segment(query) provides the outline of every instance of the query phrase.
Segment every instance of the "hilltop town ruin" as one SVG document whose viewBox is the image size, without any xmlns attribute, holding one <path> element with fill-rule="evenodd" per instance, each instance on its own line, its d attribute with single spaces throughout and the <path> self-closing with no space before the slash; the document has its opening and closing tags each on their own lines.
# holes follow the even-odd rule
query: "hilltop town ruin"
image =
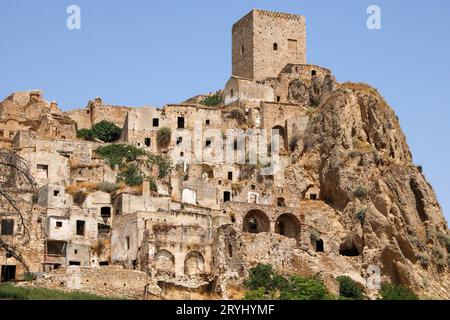
<svg viewBox="0 0 450 320">
<path fill-rule="evenodd" d="M 367 284 L 379 270 L 380 281 L 401 283 L 424 296 L 450 298 L 450 233 L 433 191 L 419 168 L 412 163 L 412 157 L 395 114 L 376 90 L 364 84 L 338 83 L 327 68 L 306 64 L 306 22 L 303 16 L 259 10 L 253 10 L 232 26 L 232 75 L 222 91 L 194 97 L 184 102 L 157 108 L 107 105 L 100 97 L 90 101 L 85 108 L 62 112 L 56 102 L 47 102 L 40 90 L 13 93 L 0 103 L 0 221 L 0 250 L 1 282 L 22 279 L 32 273 L 36 279 L 32 285 L 89 291 L 100 294 L 149 299 L 182 298 L 241 298 L 242 280 L 257 263 L 270 263 L 281 273 L 320 277 L 332 292 L 338 291 L 337 276 L 347 275 L 364 287 L 369 295 L 376 297 L 377 289 Z M 200 122 L 203 129 L 217 129 L 225 136 L 228 129 L 267 129 L 267 145 L 238 136 L 224 143 L 245 156 L 252 144 L 267 150 L 274 135 L 279 140 L 279 169 L 270 174 L 261 174 L 267 163 L 212 163 L 204 160 L 215 151 L 215 138 L 206 134 L 199 136 L 203 159 L 195 162 L 182 159 L 194 159 L 190 134 Z M 79 133 L 103 122 L 113 123 L 122 129 L 116 141 L 108 142 Z"/>
</svg>

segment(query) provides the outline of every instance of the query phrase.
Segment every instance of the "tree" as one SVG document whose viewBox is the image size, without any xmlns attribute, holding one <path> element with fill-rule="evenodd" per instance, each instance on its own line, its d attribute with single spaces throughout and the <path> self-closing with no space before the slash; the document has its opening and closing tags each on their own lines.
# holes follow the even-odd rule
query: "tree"
<svg viewBox="0 0 450 320">
<path fill-rule="evenodd" d="M 363 300 L 364 298 L 363 291 L 357 284 L 357 283 L 347 276 L 339 276 L 335 279 L 339 282 L 340 286 L 340 296 L 345 298 L 357 300 Z"/>
<path fill-rule="evenodd" d="M 280 298 L 282 300 L 327 300 L 332 298 L 327 289 L 322 281 L 312 278 L 306 278 L 296 275 L 294 275 L 289 278 L 289 287 L 281 291 Z"/>
<path fill-rule="evenodd" d="M 157 132 L 157 140 L 158 146 L 163 148 L 167 147 L 170 143 L 171 137 L 171 129 L 167 127 L 161 127 Z"/>
<path fill-rule="evenodd" d="M 111 142 L 115 141 L 119 139 L 121 134 L 121 128 L 111 122 L 103 120 L 92 127 L 92 130 L 93 136 L 102 141 L 107 142 Z"/>
<path fill-rule="evenodd" d="M 19 245 L 27 245 L 30 240 L 30 234 L 29 229 L 31 222 L 31 218 L 33 210 L 33 202 L 37 193 L 37 185 L 29 170 L 29 165 L 24 159 L 9 150 L 0 150 L 0 206 L 3 212 L 8 212 L 18 217 L 18 223 L 22 226 L 20 235 L 18 233 L 13 243 L 7 242 L 0 239 L 0 247 L 22 264 L 28 273 L 29 269 L 18 248 Z"/>
<path fill-rule="evenodd" d="M 410 290 L 404 286 L 403 285 L 387 284 L 383 284 L 381 290 L 381 294 L 382 300 L 418 300 L 418 296 Z"/>
</svg>

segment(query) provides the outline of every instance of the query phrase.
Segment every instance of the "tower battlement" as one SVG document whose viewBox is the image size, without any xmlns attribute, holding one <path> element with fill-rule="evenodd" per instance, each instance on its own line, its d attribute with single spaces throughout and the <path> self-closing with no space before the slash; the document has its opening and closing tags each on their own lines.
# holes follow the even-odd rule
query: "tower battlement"
<svg viewBox="0 0 450 320">
<path fill-rule="evenodd" d="M 283 68 L 289 63 L 296 64 L 306 64 L 306 21 L 304 16 L 299 15 L 259 10 L 254 9 L 233 25 L 232 30 L 232 75 L 251 80 L 262 80 L 269 77 L 276 77 Z"/>
</svg>

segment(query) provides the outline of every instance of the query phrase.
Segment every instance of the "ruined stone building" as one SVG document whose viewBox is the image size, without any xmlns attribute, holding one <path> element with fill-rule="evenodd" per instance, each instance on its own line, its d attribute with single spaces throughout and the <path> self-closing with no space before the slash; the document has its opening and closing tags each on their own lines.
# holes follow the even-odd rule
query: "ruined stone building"
<svg viewBox="0 0 450 320">
<path fill-rule="evenodd" d="M 41 91 L 16 92 L 0 103 L 0 139 L 2 155 L 0 253 L 1 281 L 21 279 L 31 272 L 37 277 L 36 284 L 141 298 L 241 298 L 242 281 L 257 263 L 271 263 L 279 273 L 320 277 L 333 293 L 337 290 L 336 276 L 349 275 L 375 297 L 377 290 L 367 284 L 377 269 L 382 282 L 402 283 L 419 294 L 450 299 L 449 265 L 449 231 L 434 193 L 419 168 L 415 166 L 395 114 L 376 90 L 364 84 L 338 83 L 328 68 L 306 64 L 306 22 L 303 16 L 259 10 L 253 10 L 232 26 L 232 74 L 224 89 L 161 108 L 106 105 L 100 97 L 89 102 L 86 108 L 62 112 L 55 102 L 46 102 Z M 116 141 L 106 143 L 98 139 L 83 139 L 77 133 L 103 121 L 112 122 L 123 130 Z M 101 153 L 99 147 L 128 144 L 143 152 L 136 156 L 125 155 L 117 161 Z M 240 153 L 244 162 L 211 162 L 211 158 L 226 147 Z M 131 167 L 142 173 L 140 184 L 129 185 L 118 178 Z M 268 160 L 249 163 L 249 149 L 258 147 Z M 279 157 L 270 170 L 271 141 L 279 141 Z M 247 136 L 248 130 L 266 129 L 268 135 Z M 161 129 L 170 132 L 168 140 L 162 144 Z M 162 165 L 163 156 L 172 159 L 170 169 Z M 234 136 L 227 133 L 231 128 L 241 130 Z M 225 136 L 225 146 L 215 144 Z M 201 128 L 200 135 L 191 134 Z"/>
</svg>

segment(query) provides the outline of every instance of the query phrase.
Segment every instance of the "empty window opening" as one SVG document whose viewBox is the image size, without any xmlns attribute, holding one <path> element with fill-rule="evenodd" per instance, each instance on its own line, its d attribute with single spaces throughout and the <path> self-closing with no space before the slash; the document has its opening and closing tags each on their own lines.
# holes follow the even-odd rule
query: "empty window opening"
<svg viewBox="0 0 450 320">
<path fill-rule="evenodd" d="M 152 122 L 153 127 L 159 127 L 159 118 L 154 118 L 153 117 Z"/>
<path fill-rule="evenodd" d="M 277 198 L 277 206 L 280 207 L 284 207 L 285 205 L 285 199 L 281 197 Z"/>
<path fill-rule="evenodd" d="M 111 207 L 102 207 L 101 210 L 101 217 L 104 218 L 110 218 L 111 216 Z"/>
<path fill-rule="evenodd" d="M 245 51 L 245 48 L 243 44 L 240 49 L 240 52 L 241 56 L 244 55 Z"/>
<path fill-rule="evenodd" d="M 205 122 L 206 125 L 210 125 L 210 120 L 208 119 L 206 119 Z"/>
<path fill-rule="evenodd" d="M 78 261 L 69 261 L 69 265 L 74 266 L 79 266 L 82 264 Z"/>
<path fill-rule="evenodd" d="M 310 200 L 317 200 L 318 196 L 317 198 L 317 194 L 312 194 L 314 193 L 310 194 Z"/>
<path fill-rule="evenodd" d="M 255 190 L 256 188 L 256 186 L 255 185 L 251 185 L 251 190 Z"/>
<path fill-rule="evenodd" d="M 178 145 L 182 143 L 183 139 L 182 137 L 177 137 L 176 140 L 176 144 Z"/>
<path fill-rule="evenodd" d="M 184 152 L 180 152 L 180 157 L 184 157 Z"/>
<path fill-rule="evenodd" d="M 273 43 L 273 50 L 277 51 L 278 49 L 278 44 L 277 43 Z"/>
<path fill-rule="evenodd" d="M 297 50 L 297 40 L 295 39 L 288 39 L 288 48 L 293 51 L 296 52 Z"/>
<path fill-rule="evenodd" d="M 234 91 L 232 88 L 230 91 L 230 96 L 233 97 L 234 95 Z"/>
<path fill-rule="evenodd" d="M 16 266 L 12 265 L 2 265 L 1 268 L 1 282 L 7 282 L 15 280 L 16 276 Z"/>
<path fill-rule="evenodd" d="M 233 142 L 233 148 L 235 151 L 238 150 L 238 141 L 236 137 Z"/>
<path fill-rule="evenodd" d="M 322 239 L 320 239 L 315 242 L 315 248 L 316 252 L 324 252 L 324 244 Z"/>
<path fill-rule="evenodd" d="M 229 181 L 233 180 L 233 173 L 234 172 L 230 171 L 228 173 L 228 180 L 231 180 Z"/>
<path fill-rule="evenodd" d="M 109 234 L 109 233 L 111 229 L 112 228 L 108 225 L 104 224 L 98 224 L 98 234 L 101 235 L 105 235 Z"/>
<path fill-rule="evenodd" d="M 230 259 L 233 255 L 232 248 L 232 245 L 230 244 L 228 244 L 228 252 Z"/>
<path fill-rule="evenodd" d="M 223 202 L 227 202 L 231 201 L 231 192 L 229 191 L 224 191 L 223 194 Z"/>
<path fill-rule="evenodd" d="M 178 117 L 177 120 L 177 127 L 183 129 L 181 128 L 185 128 L 185 118 L 183 117 Z"/>
<path fill-rule="evenodd" d="M 77 253 L 78 255 L 78 250 L 76 248 L 74 251 L 75 256 Z"/>
<path fill-rule="evenodd" d="M 233 214 L 231 217 L 231 222 L 234 223 L 236 222 L 235 216 Z"/>
<path fill-rule="evenodd" d="M 280 96 L 277 96 L 277 102 L 280 102 L 281 98 Z"/>
<path fill-rule="evenodd" d="M 55 226 L 57 228 L 61 228 L 63 226 L 63 222 L 61 221 L 56 221 Z"/>
<path fill-rule="evenodd" d="M 50 256 L 59 256 L 61 257 L 66 255 L 66 249 L 67 243 L 64 241 L 46 241 L 46 254 Z"/>
<path fill-rule="evenodd" d="M 212 141 L 211 139 L 206 139 L 205 143 L 205 147 L 207 148 L 211 147 Z"/>
<path fill-rule="evenodd" d="M 58 190 L 54 190 L 53 194 L 55 197 L 59 196 L 60 191 Z"/>
<path fill-rule="evenodd" d="M 82 236 L 86 235 L 85 234 L 85 221 L 81 220 L 77 220 L 76 223 L 76 234 Z"/>
<path fill-rule="evenodd" d="M 37 178 L 47 179 L 48 177 L 48 165 L 38 164 L 37 167 Z"/>
<path fill-rule="evenodd" d="M 14 233 L 14 220 L 12 219 L 2 219 L 1 222 L 1 235 L 13 235 Z"/>
<path fill-rule="evenodd" d="M 107 261 L 103 261 L 99 262 L 99 265 L 102 266 L 108 266 L 109 264 L 109 262 Z"/>
<path fill-rule="evenodd" d="M 316 76 L 317 73 L 316 70 L 312 70 L 311 73 L 312 76 Z"/>
<path fill-rule="evenodd" d="M 130 238 L 128 235 L 126 238 L 125 245 L 125 249 L 128 250 L 129 250 L 131 246 Z"/>
<path fill-rule="evenodd" d="M 145 144 L 145 146 L 150 147 L 151 145 L 151 139 L 149 138 L 145 138 L 144 142 Z"/>
</svg>

